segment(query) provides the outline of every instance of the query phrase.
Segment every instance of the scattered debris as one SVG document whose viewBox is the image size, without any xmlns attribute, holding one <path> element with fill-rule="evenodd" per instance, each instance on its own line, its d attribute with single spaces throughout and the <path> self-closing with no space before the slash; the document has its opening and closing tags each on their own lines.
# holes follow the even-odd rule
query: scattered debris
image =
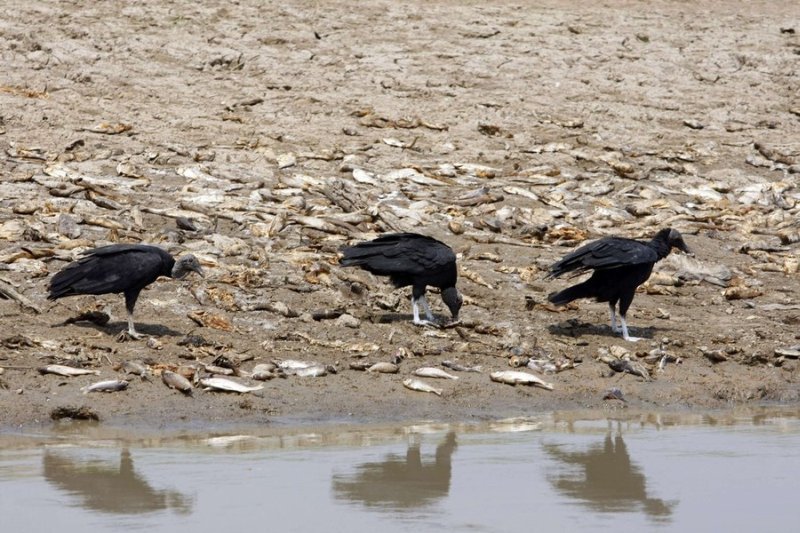
<svg viewBox="0 0 800 533">
<path fill-rule="evenodd" d="M 89 407 L 85 406 L 76 407 L 74 406 L 60 406 L 51 410 L 50 414 L 50 418 L 57 421 L 66 418 L 77 420 L 86 420 L 99 421 L 100 419 L 99 415 Z"/>
<path fill-rule="evenodd" d="M 602 400 L 619 400 L 627 404 L 627 400 L 624 397 L 622 390 L 616 387 L 614 387 L 607 390 L 604 395 Z"/>
</svg>

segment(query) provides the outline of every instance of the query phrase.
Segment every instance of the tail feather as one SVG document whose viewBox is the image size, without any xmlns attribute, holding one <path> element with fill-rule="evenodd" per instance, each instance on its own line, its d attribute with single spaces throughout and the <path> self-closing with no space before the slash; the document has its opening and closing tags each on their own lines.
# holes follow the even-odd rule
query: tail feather
<svg viewBox="0 0 800 533">
<path fill-rule="evenodd" d="M 86 275 L 85 269 L 81 268 L 81 264 L 75 264 L 75 266 L 70 266 L 55 274 L 50 281 L 49 289 L 48 300 L 54 300 L 74 293 L 74 285 L 82 280 Z"/>
<path fill-rule="evenodd" d="M 548 296 L 548 300 L 555 305 L 564 305 L 574 300 L 582 298 L 587 298 L 592 296 L 590 287 L 587 282 L 583 282 Z"/>
<path fill-rule="evenodd" d="M 384 273 L 390 273 L 398 267 L 398 258 L 393 256 L 387 256 L 387 251 L 391 251 L 394 246 L 383 243 L 377 243 L 371 241 L 342 249 L 342 257 L 340 257 L 339 262 L 342 266 L 356 266 L 361 267 L 379 274 Z"/>
</svg>

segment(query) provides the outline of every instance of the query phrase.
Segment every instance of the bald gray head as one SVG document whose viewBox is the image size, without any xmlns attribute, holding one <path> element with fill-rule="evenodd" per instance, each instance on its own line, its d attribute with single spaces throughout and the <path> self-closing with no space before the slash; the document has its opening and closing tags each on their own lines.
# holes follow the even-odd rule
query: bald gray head
<svg viewBox="0 0 800 533">
<path fill-rule="evenodd" d="M 176 260 L 171 272 L 171 277 L 175 279 L 182 279 L 191 272 L 196 272 L 202 277 L 204 277 L 204 273 L 200 264 L 196 257 L 191 254 L 187 254 Z"/>
<path fill-rule="evenodd" d="M 454 321 L 458 319 L 459 312 L 463 302 L 463 298 L 455 287 L 450 287 L 442 290 L 441 295 L 442 300 L 446 304 L 450 311 Z"/>
<path fill-rule="evenodd" d="M 684 241 L 680 232 L 674 229 L 670 229 L 668 237 L 668 241 L 670 248 L 677 248 L 684 252 L 688 254 L 693 254 L 692 253 Z"/>
</svg>

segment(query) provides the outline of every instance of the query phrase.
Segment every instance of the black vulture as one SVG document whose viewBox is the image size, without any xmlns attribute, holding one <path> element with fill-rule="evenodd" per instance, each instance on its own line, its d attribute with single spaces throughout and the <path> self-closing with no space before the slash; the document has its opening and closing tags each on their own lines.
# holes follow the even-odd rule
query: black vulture
<svg viewBox="0 0 800 533">
<path fill-rule="evenodd" d="M 83 258 L 69 264 L 50 279 L 48 300 L 54 300 L 69 296 L 85 294 L 93 294 L 124 293 L 128 318 L 128 333 L 133 339 L 143 337 L 135 331 L 133 319 L 133 310 L 141 290 L 162 275 L 182 280 L 191 270 L 203 276 L 203 272 L 198 260 L 191 254 L 184 255 L 176 261 L 167 251 L 155 246 L 136 244 L 115 244 L 86 251 Z"/>
<path fill-rule="evenodd" d="M 441 289 L 441 296 L 451 313 L 454 321 L 458 321 L 458 316 L 463 300 L 456 287 L 457 277 L 456 255 L 449 246 L 433 238 L 413 233 L 396 233 L 383 235 L 375 239 L 342 249 L 343 256 L 339 263 L 344 266 L 357 266 L 379 276 L 388 276 L 395 287 L 412 286 L 412 299 L 413 323 L 417 325 L 428 325 L 435 321 L 425 297 L 426 287 L 430 285 Z M 428 321 L 420 320 L 418 304 L 422 305 Z"/>
<path fill-rule="evenodd" d="M 548 278 L 553 278 L 571 272 L 577 275 L 593 270 L 591 277 L 585 281 L 549 296 L 549 301 L 557 305 L 563 305 L 579 298 L 594 298 L 599 302 L 608 302 L 610 309 L 611 327 L 614 332 L 621 332 L 625 340 L 634 342 L 640 339 L 629 336 L 625 318 L 628 309 L 632 302 L 637 287 L 648 279 L 655 263 L 669 255 L 672 248 L 677 248 L 687 253 L 691 253 L 678 230 L 667 228 L 659 231 L 649 243 L 618 237 L 606 237 L 580 247 L 551 266 Z M 617 329 L 615 307 L 618 301 L 621 329 Z"/>
</svg>

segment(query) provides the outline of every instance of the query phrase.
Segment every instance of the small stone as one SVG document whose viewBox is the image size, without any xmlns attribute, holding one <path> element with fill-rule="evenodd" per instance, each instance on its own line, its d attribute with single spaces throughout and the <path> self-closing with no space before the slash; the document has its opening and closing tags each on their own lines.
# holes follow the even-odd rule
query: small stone
<svg viewBox="0 0 800 533">
<path fill-rule="evenodd" d="M 335 325 L 352 328 L 360 328 L 360 320 L 353 316 L 349 314 L 344 314 L 335 320 Z"/>
<path fill-rule="evenodd" d="M 277 156 L 277 160 L 278 168 L 282 169 L 291 167 L 295 166 L 297 162 L 296 157 L 293 153 L 284 153 L 286 154 L 281 154 Z"/>
</svg>

